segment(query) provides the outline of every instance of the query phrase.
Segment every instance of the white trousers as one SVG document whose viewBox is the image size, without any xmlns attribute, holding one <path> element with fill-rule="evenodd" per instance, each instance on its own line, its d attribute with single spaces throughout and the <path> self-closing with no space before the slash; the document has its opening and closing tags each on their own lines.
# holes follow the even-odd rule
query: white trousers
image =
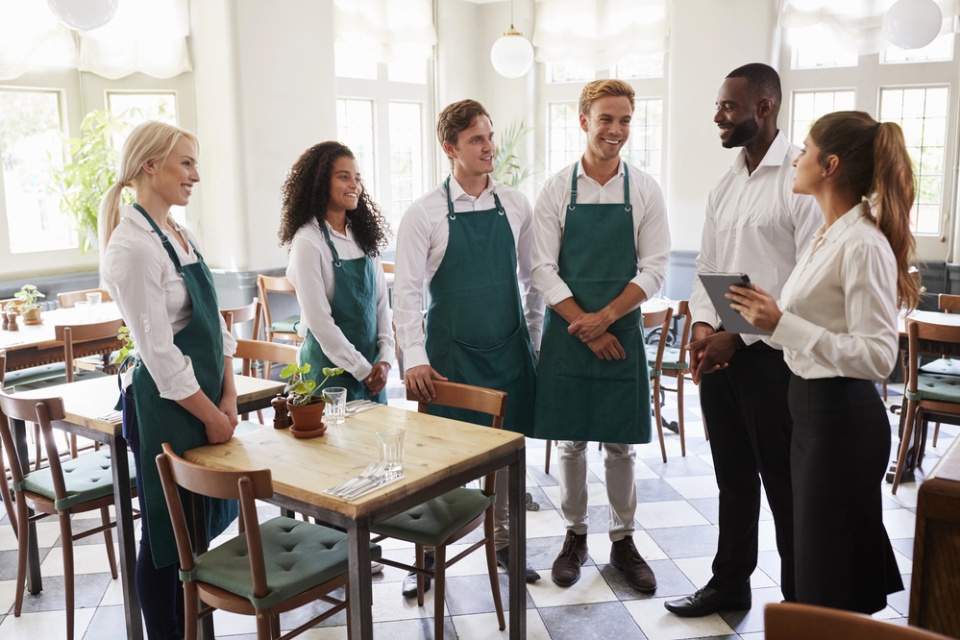
<svg viewBox="0 0 960 640">
<path fill-rule="evenodd" d="M 634 465 L 636 456 L 633 445 L 610 443 L 604 443 L 605 482 L 609 504 L 609 534 L 611 541 L 618 541 L 634 534 L 634 518 L 637 504 L 636 487 L 634 483 Z M 561 490 L 561 510 L 566 528 L 579 535 L 588 533 L 588 505 L 586 449 L 589 443 L 582 441 L 559 441 L 558 446 L 560 486 Z"/>
</svg>

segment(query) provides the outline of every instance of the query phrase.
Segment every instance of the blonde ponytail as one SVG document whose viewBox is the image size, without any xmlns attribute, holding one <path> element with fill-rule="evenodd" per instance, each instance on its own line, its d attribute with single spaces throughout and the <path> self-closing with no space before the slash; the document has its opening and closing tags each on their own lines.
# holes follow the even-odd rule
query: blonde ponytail
<svg viewBox="0 0 960 640">
<path fill-rule="evenodd" d="M 105 255 L 106 249 L 114 229 L 118 226 L 120 218 L 120 205 L 124 186 L 118 182 L 111 186 L 106 192 L 100 205 L 98 221 L 98 233 L 99 249 L 101 258 Z"/>
</svg>

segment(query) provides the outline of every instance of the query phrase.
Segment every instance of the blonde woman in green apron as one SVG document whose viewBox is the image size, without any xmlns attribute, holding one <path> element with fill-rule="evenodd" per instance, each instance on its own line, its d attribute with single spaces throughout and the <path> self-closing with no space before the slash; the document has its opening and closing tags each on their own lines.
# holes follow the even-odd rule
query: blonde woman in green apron
<svg viewBox="0 0 960 640">
<path fill-rule="evenodd" d="M 183 598 L 178 579 L 177 552 L 155 461 L 165 441 L 179 453 L 197 446 L 229 440 L 237 423 L 236 398 L 231 361 L 236 342 L 227 330 L 220 315 L 211 274 L 197 248 L 197 239 L 170 216 L 171 206 L 186 206 L 199 177 L 197 166 L 199 147 L 195 135 L 162 122 L 145 122 L 133 130 L 123 148 L 118 182 L 107 191 L 100 210 L 101 273 L 106 289 L 114 299 L 137 347 L 137 361 L 121 380 L 124 430 L 135 459 L 142 531 L 136 571 L 136 585 L 149 639 L 181 638 L 183 631 Z M 236 502 L 208 501 L 207 528 L 210 539 L 222 532 L 237 515 Z M 135 193 L 135 205 L 120 207 L 121 192 L 126 187 Z"/>
<path fill-rule="evenodd" d="M 634 482 L 634 444 L 650 442 L 651 411 L 648 373 L 639 305 L 662 286 L 670 242 L 663 197 L 654 179 L 622 161 L 619 155 L 629 136 L 634 103 L 632 87 L 620 80 L 603 80 L 587 84 L 580 97 L 580 123 L 587 136 L 587 148 L 581 160 L 552 177 L 545 185 L 535 208 L 535 245 L 533 277 L 548 306 L 538 374 L 535 437 L 559 440 L 561 508 L 567 531 L 563 546 L 550 572 L 555 583 L 565 587 L 576 583 L 587 556 L 587 441 L 604 442 L 606 488 L 609 501 L 611 551 L 610 562 L 640 592 L 656 590 L 656 577 L 636 549 L 632 539 L 637 498 Z"/>
<path fill-rule="evenodd" d="M 319 385 L 323 382 L 322 367 L 342 368 L 345 372 L 327 380 L 324 387 L 343 387 L 347 389 L 347 400 L 370 399 L 386 404 L 385 386 L 393 358 L 394 346 L 386 283 L 379 256 L 380 248 L 386 244 L 389 229 L 377 206 L 363 187 L 355 158 L 347 147 L 337 142 L 323 142 L 308 149 L 293 166 L 283 188 L 282 221 L 279 235 L 282 243 L 291 246 L 286 275 L 296 289 L 301 311 L 300 334 L 304 339 L 299 356 L 301 363 L 310 363 L 311 371 L 306 375 Z"/>
<path fill-rule="evenodd" d="M 532 435 L 536 356 L 542 317 L 542 301 L 529 279 L 533 235 L 531 205 L 520 192 L 490 179 L 495 151 L 493 124 L 480 102 L 465 100 L 447 106 L 440 115 L 437 129 L 439 141 L 451 162 L 452 173 L 440 186 L 414 202 L 403 216 L 398 232 L 394 311 L 398 340 L 403 351 L 406 388 L 426 400 L 434 396 L 433 380 L 446 380 L 502 390 L 509 394 L 504 429 Z M 494 524 L 498 563 L 505 567 L 508 561 L 507 506 L 507 473 L 498 473 Z M 431 413 L 480 424 L 490 424 L 481 414 L 430 406 Z M 416 580 L 412 573 L 403 584 L 404 597 L 416 596 Z M 424 334 L 423 294 L 424 285 L 430 293 Z M 538 580 L 540 576 L 527 565 L 527 582 Z M 428 554 L 426 562 L 430 568 L 434 556 Z"/>
</svg>

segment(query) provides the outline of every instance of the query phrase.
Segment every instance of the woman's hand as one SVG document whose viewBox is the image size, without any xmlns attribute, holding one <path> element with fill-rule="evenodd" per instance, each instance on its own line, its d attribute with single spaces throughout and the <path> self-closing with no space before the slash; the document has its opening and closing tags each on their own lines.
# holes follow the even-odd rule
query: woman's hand
<svg viewBox="0 0 960 640">
<path fill-rule="evenodd" d="M 212 444 L 216 444 L 226 442 L 233 436 L 236 420 L 235 416 L 232 423 L 230 419 L 225 413 L 218 411 L 209 420 L 204 422 L 205 430 L 208 441 Z"/>
<path fill-rule="evenodd" d="M 368 395 L 375 396 L 381 392 L 387 383 L 387 378 L 391 365 L 385 361 L 379 361 L 373 367 L 370 374 L 363 381 L 368 390 Z"/>
<path fill-rule="evenodd" d="M 772 332 L 776 329 L 782 314 L 775 300 L 771 295 L 754 284 L 752 288 L 736 286 L 731 287 L 729 293 L 725 294 L 726 298 L 732 301 L 731 307 L 740 313 L 751 325 L 764 330 Z"/>
<path fill-rule="evenodd" d="M 239 422 L 237 408 L 237 399 L 235 391 L 231 394 L 224 390 L 220 402 L 218 406 L 220 410 L 227 418 L 232 426 L 236 427 Z"/>
</svg>

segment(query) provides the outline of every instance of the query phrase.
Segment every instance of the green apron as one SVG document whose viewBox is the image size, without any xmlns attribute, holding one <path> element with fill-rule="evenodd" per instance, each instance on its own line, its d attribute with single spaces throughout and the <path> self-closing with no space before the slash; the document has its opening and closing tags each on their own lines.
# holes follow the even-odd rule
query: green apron
<svg viewBox="0 0 960 640">
<path fill-rule="evenodd" d="M 442 261 L 430 284 L 431 299 L 426 318 L 425 346 L 431 365 L 451 381 L 497 389 L 508 393 L 507 412 L 503 428 L 532 436 L 534 401 L 536 386 L 536 355 L 530 339 L 521 303 L 517 279 L 517 260 L 514 235 L 498 196 L 494 193 L 496 208 L 456 214 L 450 196 L 450 177 L 445 182 L 448 206 L 449 241 Z M 477 424 L 490 425 L 489 416 L 475 412 L 429 405 L 429 413 Z"/>
<path fill-rule="evenodd" d="M 155 459 L 162 451 L 161 444 L 167 442 L 179 456 L 187 450 L 208 444 L 203 422 L 174 401 L 161 398 L 156 384 L 142 361 L 138 360 L 134 371 L 132 387 L 139 429 L 142 480 L 154 565 L 160 568 L 178 561 L 177 550 Z M 223 341 L 217 299 L 212 276 L 195 246 L 191 245 L 199 260 L 195 263 L 183 266 L 169 240 L 141 207 L 135 203 L 135 208 L 149 221 L 184 281 L 193 307 L 191 321 L 174 336 L 174 343 L 184 355 L 190 358 L 194 374 L 204 394 L 216 405 L 221 400 L 224 371 Z M 217 536 L 238 516 L 238 502 L 205 498 L 208 540 Z"/>
<path fill-rule="evenodd" d="M 546 313 L 538 377 L 535 437 L 543 439 L 590 441 L 629 444 L 649 442 L 651 429 L 649 377 L 639 309 L 632 311 L 611 325 L 608 331 L 618 339 L 626 354 L 623 360 L 602 360 L 585 344 L 567 332 L 570 323 L 551 308 Z M 628 169 L 624 165 L 624 204 L 577 204 L 577 169 L 574 165 L 571 194 L 558 261 L 559 276 L 570 288 L 574 299 L 585 312 L 597 312 L 618 296 L 638 272 L 630 202 Z"/>
<path fill-rule="evenodd" d="M 378 360 L 377 288 L 374 266 L 369 256 L 348 260 L 341 260 L 331 240 L 324 221 L 320 221 L 320 228 L 333 255 L 334 277 L 334 294 L 331 303 L 331 312 L 334 322 L 348 340 L 372 365 Z M 313 380 L 319 385 L 323 380 L 322 367 L 334 368 L 338 367 L 323 352 L 312 332 L 308 330 L 304 343 L 299 352 L 300 364 L 309 363 L 312 369 L 304 378 Z M 386 389 L 374 397 L 368 395 L 368 389 L 362 380 L 358 380 L 349 373 L 345 372 L 339 376 L 331 377 L 322 387 L 343 387 L 347 389 L 347 400 L 370 399 L 386 405 Z M 315 295 L 325 295 L 323 291 L 318 291 Z"/>
</svg>

